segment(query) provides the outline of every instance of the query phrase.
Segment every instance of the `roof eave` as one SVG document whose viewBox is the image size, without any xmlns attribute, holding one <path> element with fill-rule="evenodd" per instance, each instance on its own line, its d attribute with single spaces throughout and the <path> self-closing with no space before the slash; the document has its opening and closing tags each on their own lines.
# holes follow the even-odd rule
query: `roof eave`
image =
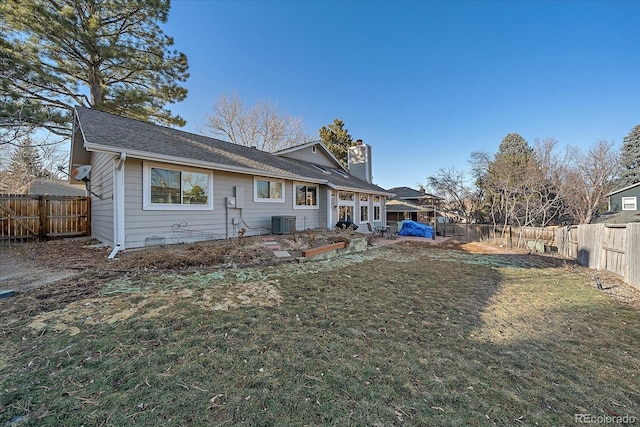
<svg viewBox="0 0 640 427">
<path fill-rule="evenodd" d="M 640 185 L 640 182 L 633 184 L 628 186 L 614 191 L 606 195 L 608 197 L 616 194 L 622 192 Z"/>
</svg>

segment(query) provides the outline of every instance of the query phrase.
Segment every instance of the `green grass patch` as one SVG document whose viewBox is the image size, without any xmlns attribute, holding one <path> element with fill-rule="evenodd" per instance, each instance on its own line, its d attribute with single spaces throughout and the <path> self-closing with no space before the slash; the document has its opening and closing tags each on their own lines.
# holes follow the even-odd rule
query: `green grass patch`
<svg viewBox="0 0 640 427">
<path fill-rule="evenodd" d="M 38 330 L 23 323 L 5 331 L 0 362 L 0 424 L 51 426 L 68 425 L 402 425 L 572 425 L 575 413 L 640 417 L 640 313 L 613 300 L 587 284 L 584 276 L 555 267 L 540 257 L 521 255 L 484 255 L 395 244 L 356 256 L 325 262 L 187 275 L 142 275 L 110 282 L 99 297 L 79 301 L 43 317 Z"/>
</svg>

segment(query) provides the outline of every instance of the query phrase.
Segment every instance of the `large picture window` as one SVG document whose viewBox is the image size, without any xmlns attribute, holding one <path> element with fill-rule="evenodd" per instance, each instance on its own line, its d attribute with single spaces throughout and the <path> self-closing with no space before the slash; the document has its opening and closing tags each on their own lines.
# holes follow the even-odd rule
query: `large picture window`
<svg viewBox="0 0 640 427">
<path fill-rule="evenodd" d="M 318 208 L 318 187 L 314 185 L 294 184 L 294 208 L 298 209 L 305 208 Z"/>
<path fill-rule="evenodd" d="M 258 178 L 254 178 L 254 201 L 259 202 L 284 202 L 284 181 L 280 180 L 271 180 Z"/>
<path fill-rule="evenodd" d="M 145 164 L 143 175 L 143 187 L 144 209 L 212 209 L 212 180 L 211 173 L 199 170 L 184 168 L 174 168 L 156 165 Z"/>
</svg>

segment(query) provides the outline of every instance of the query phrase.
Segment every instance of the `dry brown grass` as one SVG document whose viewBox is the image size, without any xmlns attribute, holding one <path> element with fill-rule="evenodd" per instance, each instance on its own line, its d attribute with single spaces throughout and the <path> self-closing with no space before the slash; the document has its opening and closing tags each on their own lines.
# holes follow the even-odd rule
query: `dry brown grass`
<svg viewBox="0 0 640 427">
<path fill-rule="evenodd" d="M 0 425 L 21 416 L 25 425 L 233 425 L 572 425 L 575 413 L 640 416 L 640 352 L 640 311 L 597 289 L 588 271 L 553 258 L 519 253 L 489 253 L 480 246 L 451 243 L 439 248 L 413 242 L 397 244 L 329 261 L 300 264 L 283 263 L 262 268 L 230 268 L 202 269 L 198 265 L 181 272 L 152 272 L 141 269 L 129 274 L 106 271 L 92 281 L 88 270 L 77 287 L 61 282 L 0 302 L 3 340 L 0 344 Z M 604 278 L 606 289 L 623 285 Z"/>
</svg>

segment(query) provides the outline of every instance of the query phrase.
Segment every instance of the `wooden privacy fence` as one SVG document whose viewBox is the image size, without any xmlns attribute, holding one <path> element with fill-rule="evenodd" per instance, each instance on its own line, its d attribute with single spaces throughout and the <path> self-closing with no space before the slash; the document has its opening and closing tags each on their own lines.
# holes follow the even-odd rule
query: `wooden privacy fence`
<svg viewBox="0 0 640 427">
<path fill-rule="evenodd" d="M 64 196 L 44 196 L 0 194 L 0 244 L 7 244 L 13 242 L 35 239 L 41 239 L 74 236 L 90 236 L 90 198 L 86 197 Z"/>
<path fill-rule="evenodd" d="M 592 224 L 564 227 L 558 229 L 556 239 L 558 243 L 558 251 L 560 255 L 577 260 L 578 264 L 597 270 L 604 270 L 616 274 L 626 282 L 640 289 L 640 223 L 629 223 L 625 224 Z"/>
<path fill-rule="evenodd" d="M 460 241 L 501 240 L 505 246 L 521 248 L 526 248 L 536 252 L 542 252 L 555 250 L 556 246 L 556 227 L 516 227 L 508 226 L 504 228 L 500 226 L 494 226 L 490 224 L 468 224 L 446 223 L 437 225 L 437 233 Z"/>
</svg>

